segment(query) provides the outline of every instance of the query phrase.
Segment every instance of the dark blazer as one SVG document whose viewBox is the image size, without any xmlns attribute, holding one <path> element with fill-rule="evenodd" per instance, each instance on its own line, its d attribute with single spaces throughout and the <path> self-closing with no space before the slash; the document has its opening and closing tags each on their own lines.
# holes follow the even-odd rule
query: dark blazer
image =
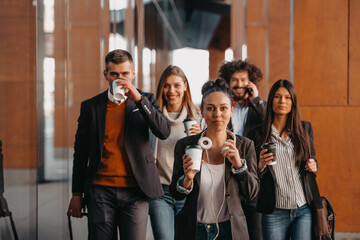
<svg viewBox="0 0 360 240">
<path fill-rule="evenodd" d="M 243 136 L 247 137 L 251 139 L 249 136 L 249 131 L 255 127 L 256 126 L 260 124 L 264 121 L 266 109 L 266 102 L 262 101 L 260 97 L 257 97 L 251 101 L 249 101 L 249 109 L 248 111 L 246 123 L 245 123 Z M 233 124 L 231 119 L 228 125 L 229 130 L 233 131 Z"/>
<path fill-rule="evenodd" d="M 275 198 L 275 186 L 274 177 L 275 175 L 272 166 L 269 166 L 265 168 L 264 172 L 260 174 L 260 191 L 258 196 L 257 207 L 258 211 L 264 214 L 269 214 L 273 212 L 275 208 L 276 199 Z M 305 171 L 305 165 L 307 161 L 306 157 L 303 157 L 300 167 L 300 173 L 304 189 L 305 197 L 307 202 L 312 208 L 314 204 L 314 195 L 318 194 L 318 190 L 315 178 L 315 174 L 307 171 Z M 308 133 L 310 141 L 311 158 L 313 158 L 317 163 L 314 145 L 313 140 L 313 132 L 312 127 L 310 122 L 302 121 L 302 125 L 305 131 Z M 257 147 L 258 154 L 262 149 L 258 148 Z M 255 145 L 258 146 L 259 144 L 255 142 Z"/>
<path fill-rule="evenodd" d="M 139 91 L 143 98 L 138 102 L 128 99 L 126 103 L 125 118 L 125 147 L 132 171 L 137 182 L 140 188 L 147 197 L 154 198 L 164 195 L 159 179 L 154 157 L 149 144 L 149 128 L 159 139 L 166 139 L 170 133 L 170 125 L 160 111 L 156 99 L 153 94 Z M 82 101 L 80 115 L 78 121 L 78 127 L 75 138 L 73 171 L 72 184 L 72 191 L 75 192 L 88 194 L 100 163 L 104 144 L 106 109 L 108 98 L 107 91 L 96 96 L 83 102 Z"/>
<path fill-rule="evenodd" d="M 256 172 L 256 156 L 253 142 L 244 137 L 236 136 L 236 146 L 242 159 L 246 159 L 248 169 L 241 173 L 237 174 L 232 174 L 230 161 L 226 161 L 225 171 L 226 187 L 226 203 L 228 207 L 229 214 L 233 239 L 249 239 L 245 215 L 242 208 L 242 202 L 252 199 L 256 196 L 259 188 L 258 179 Z M 177 191 L 177 183 L 180 177 L 184 175 L 183 168 L 183 162 L 182 157 L 185 153 L 185 149 L 187 145 L 192 145 L 197 144 L 201 134 L 195 135 L 186 137 L 178 141 L 175 147 L 175 158 L 173 170 L 172 182 L 170 186 L 170 192 L 176 200 L 180 200 L 186 197 L 186 201 L 182 210 L 176 217 L 175 232 L 175 239 L 187 240 L 190 239 L 195 239 L 197 226 L 197 203 L 199 192 L 201 171 L 195 175 L 192 191 L 187 195 Z"/>
</svg>

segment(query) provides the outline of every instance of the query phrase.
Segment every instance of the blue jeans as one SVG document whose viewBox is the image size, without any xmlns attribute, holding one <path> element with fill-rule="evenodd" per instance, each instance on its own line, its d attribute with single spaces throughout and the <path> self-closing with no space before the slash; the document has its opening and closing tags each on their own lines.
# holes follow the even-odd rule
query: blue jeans
<svg viewBox="0 0 360 240">
<path fill-rule="evenodd" d="M 195 240 L 214 240 L 218 232 L 217 227 L 215 223 L 210 224 L 198 223 L 196 235 Z M 218 223 L 219 225 L 219 234 L 216 240 L 231 240 L 232 238 L 230 220 L 227 221 Z"/>
<path fill-rule="evenodd" d="M 289 210 L 283 209 L 275 209 L 273 213 L 269 214 L 262 214 L 261 222 L 262 234 L 264 240 L 284 240 L 288 239 L 297 240 L 307 240 L 311 239 L 312 225 L 312 215 L 310 207 L 306 203 L 304 206 Z"/>
<path fill-rule="evenodd" d="M 162 185 L 164 192 L 164 196 L 154 199 L 150 200 L 149 205 L 149 212 L 153 234 L 155 240 L 170 240 L 174 239 L 175 220 L 175 216 L 180 212 L 186 200 L 177 201 L 172 197 L 170 193 L 169 186 L 165 185 Z"/>
</svg>

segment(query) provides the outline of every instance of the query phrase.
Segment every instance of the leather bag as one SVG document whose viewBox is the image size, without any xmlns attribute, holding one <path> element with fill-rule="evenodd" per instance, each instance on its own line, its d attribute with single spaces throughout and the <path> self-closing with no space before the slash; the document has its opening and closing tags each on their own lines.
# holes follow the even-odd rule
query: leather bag
<svg viewBox="0 0 360 240">
<path fill-rule="evenodd" d="M 319 198 L 321 199 L 322 208 L 315 209 L 313 213 L 313 239 L 320 240 L 333 240 L 334 238 L 335 220 L 335 214 L 331 205 L 328 199 L 324 197 Z"/>
</svg>

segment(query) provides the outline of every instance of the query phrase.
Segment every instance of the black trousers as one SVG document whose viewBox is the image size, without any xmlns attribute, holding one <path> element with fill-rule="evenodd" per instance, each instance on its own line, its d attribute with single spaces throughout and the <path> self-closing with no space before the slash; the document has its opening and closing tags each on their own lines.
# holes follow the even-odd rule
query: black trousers
<svg viewBox="0 0 360 240">
<path fill-rule="evenodd" d="M 149 204 L 147 198 L 139 188 L 124 188 L 101 186 L 94 185 L 91 190 L 88 201 L 89 223 L 89 238 L 93 240 L 114 240 L 118 238 L 117 229 L 120 233 L 120 239 L 146 240 L 146 235 Z"/>
</svg>

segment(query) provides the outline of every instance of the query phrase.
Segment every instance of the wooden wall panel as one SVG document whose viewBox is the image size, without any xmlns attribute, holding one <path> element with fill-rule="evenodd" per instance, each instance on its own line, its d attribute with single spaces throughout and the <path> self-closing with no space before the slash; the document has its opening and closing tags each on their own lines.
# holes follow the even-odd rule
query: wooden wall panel
<svg viewBox="0 0 360 240">
<path fill-rule="evenodd" d="M 77 24 L 71 27 L 69 45 L 69 80 L 68 84 L 69 92 L 68 96 L 69 106 L 69 137 L 68 142 L 72 147 L 77 126 L 77 121 L 80 111 L 80 106 L 81 102 L 100 93 L 101 93 L 101 81 L 105 81 L 102 73 L 103 69 L 101 69 L 102 63 L 100 57 L 100 35 L 99 22 L 98 24 L 84 25 Z"/>
<path fill-rule="evenodd" d="M 247 27 L 247 50 L 248 60 L 252 63 L 259 67 L 263 74 L 263 80 L 258 85 L 259 94 L 262 99 L 266 99 L 267 93 L 268 92 L 267 87 L 268 85 L 266 81 L 267 78 L 266 73 L 266 62 L 267 50 L 266 46 L 267 42 L 267 0 L 256 0 L 248 2 Z"/>
<path fill-rule="evenodd" d="M 0 112 L 0 137 L 3 143 L 4 168 L 35 168 L 37 161 L 37 147 L 36 96 L 36 8 L 32 5 L 32 1 L 0 1 L 0 36 L 1 40 L 0 49 L 0 99 L 1 103 Z"/>
<path fill-rule="evenodd" d="M 360 38 L 360 2 L 356 0 L 342 1 L 332 0 L 328 1 L 314 0 L 295 0 L 294 13 L 294 79 L 301 107 L 302 119 L 311 121 L 314 129 L 315 143 L 319 164 L 318 181 L 322 195 L 327 196 L 331 201 L 336 211 L 336 232 L 360 232 L 360 208 L 360 190 L 359 159 L 356 148 L 360 143 L 360 127 L 358 123 L 360 118 L 360 82 L 359 78 L 360 74 L 360 48 L 358 43 Z M 289 78 L 290 2 L 278 0 L 269 0 L 269 85 L 269 89 L 273 82 L 281 78 Z M 253 9 L 264 4 L 261 0 L 249 1 L 248 24 L 248 58 L 257 60 L 262 58 L 260 49 L 265 31 L 259 26 L 259 9 Z M 255 63 L 261 66 L 261 61 Z"/>
<path fill-rule="evenodd" d="M 108 1 L 103 2 L 105 8 L 100 8 L 100 1 L 91 2 L 85 0 L 69 2 L 69 27 L 64 20 L 67 13 L 61 11 L 65 8 L 58 5 L 55 9 L 57 16 L 55 32 L 55 55 L 57 62 L 56 66 L 55 101 L 55 131 L 54 144 L 58 147 L 72 147 L 77 126 L 77 121 L 80 111 L 80 103 L 88 98 L 94 96 L 107 88 L 108 84 L 104 80 L 102 73 L 104 69 L 104 58 L 108 51 L 108 43 L 110 28 L 109 10 Z M 69 41 L 67 44 L 66 31 L 69 31 Z M 54 3 L 62 5 L 64 1 L 57 1 Z M 101 38 L 104 42 L 103 50 L 101 47 Z M 69 48 L 69 56 L 67 56 L 68 50 Z M 66 69 L 67 65 L 70 68 Z"/>
<path fill-rule="evenodd" d="M 69 39 L 67 47 L 60 35 L 63 34 L 61 30 L 57 33 L 56 37 L 59 50 L 56 55 L 60 61 L 66 61 L 65 56 L 61 54 L 66 52 L 68 47 L 68 76 L 63 75 L 57 76 L 55 95 L 56 104 L 55 113 L 55 131 L 54 142 L 56 147 L 72 147 L 74 142 L 74 138 L 77 127 L 77 121 L 80 111 L 80 106 L 81 102 L 101 92 L 104 88 L 102 71 L 104 58 L 100 43 L 102 36 L 107 46 L 109 29 L 105 30 L 104 22 L 103 18 L 107 18 L 108 28 L 110 27 L 108 9 L 106 13 L 105 10 L 100 8 L 100 1 L 91 2 L 84 0 L 80 1 L 73 1 L 69 2 L 69 25 L 67 30 L 64 22 L 58 22 L 59 26 L 64 25 L 63 31 L 69 31 Z M 61 74 L 65 65 L 59 64 L 56 69 Z M 104 32 L 108 35 L 103 37 Z M 105 7 L 109 7 L 106 2 Z M 65 13 L 58 12 L 60 15 Z"/>
<path fill-rule="evenodd" d="M 360 45 L 360 0 L 350 0 L 349 3 L 350 22 L 349 23 L 349 105 L 355 105 L 359 106 L 360 104 Z"/>
<path fill-rule="evenodd" d="M 210 48 L 208 49 L 209 53 L 209 80 L 216 80 L 218 73 L 219 68 L 224 60 L 225 54 L 225 52 L 224 51 L 212 48 Z"/>
<path fill-rule="evenodd" d="M 299 0 L 295 2 L 295 35 L 294 50 L 295 58 L 294 62 L 295 80 L 300 103 L 306 105 L 347 105 L 347 78 L 348 54 L 347 50 L 348 36 L 348 1 Z"/>
<path fill-rule="evenodd" d="M 79 23 L 86 23 L 85 25 L 89 24 L 89 23 L 93 22 L 98 24 L 99 23 L 100 15 L 100 2 L 101 0 L 90 1 L 84 0 L 80 0 L 78 1 L 71 1 L 69 4 L 69 11 L 70 23 L 74 24 Z"/>
<path fill-rule="evenodd" d="M 68 141 L 68 124 L 67 120 L 68 112 L 67 89 L 68 91 L 67 82 L 67 73 L 68 61 L 67 57 L 68 49 L 67 33 L 69 29 L 67 20 L 68 16 L 66 2 L 59 0 L 55 0 L 54 4 L 55 18 L 54 41 L 54 49 L 55 69 L 55 81 L 54 88 L 55 86 L 54 103 L 54 139 L 53 139 L 55 147 L 63 147 L 68 146 L 67 139 Z"/>
<path fill-rule="evenodd" d="M 246 15 L 245 0 L 239 0 L 235 1 L 232 1 L 230 13 L 231 22 L 230 23 L 230 45 L 233 51 L 234 59 L 241 59 L 242 55 L 242 44 L 246 44 Z"/>
<path fill-rule="evenodd" d="M 11 0 L 4 0 L 0 1 L 0 14 L 1 18 L 8 18 L 6 17 L 15 18 L 29 18 L 30 21 L 32 21 L 31 19 L 36 16 L 35 6 L 34 6 L 32 1 Z M 7 27 L 12 26 L 10 25 L 6 25 Z"/>
<path fill-rule="evenodd" d="M 317 175 L 317 180 L 322 195 L 329 197 L 336 214 L 336 232 L 360 232 L 360 184 L 360 169 L 358 147 L 360 144 L 360 127 L 359 123 L 360 115 L 360 107 L 301 107 L 302 118 L 311 122 L 314 130 L 314 138 L 319 168 Z"/>
<path fill-rule="evenodd" d="M 269 0 L 269 90 L 273 83 L 280 79 L 289 79 L 289 51 L 290 43 L 289 45 L 290 33 L 290 1 L 278 0 Z"/>
<path fill-rule="evenodd" d="M 1 42 L 0 53 L 2 57 L 0 59 L 0 81 L 8 81 L 23 82 L 32 79 L 34 80 L 35 69 L 34 54 L 36 53 L 35 40 L 36 34 L 35 29 L 35 22 L 32 24 L 28 23 L 24 24 L 24 21 L 29 21 L 28 17 L 19 18 L 15 17 L 10 18 L 0 17 L 0 22 L 1 26 L 8 26 L 0 28 L 0 34 Z M 21 59 L 21 68 L 19 65 Z"/>
<path fill-rule="evenodd" d="M 0 126 L 0 134 L 3 144 L 4 168 L 35 168 L 37 160 L 36 153 L 37 149 L 36 132 L 36 122 L 35 81 L 29 81 L 32 79 L 28 79 L 25 81 L 0 81 L 0 100 L 3 104 L 1 105 Z M 14 99 L 19 99 L 19 101 L 14 101 Z M 36 80 L 34 76 L 32 80 Z"/>
</svg>

